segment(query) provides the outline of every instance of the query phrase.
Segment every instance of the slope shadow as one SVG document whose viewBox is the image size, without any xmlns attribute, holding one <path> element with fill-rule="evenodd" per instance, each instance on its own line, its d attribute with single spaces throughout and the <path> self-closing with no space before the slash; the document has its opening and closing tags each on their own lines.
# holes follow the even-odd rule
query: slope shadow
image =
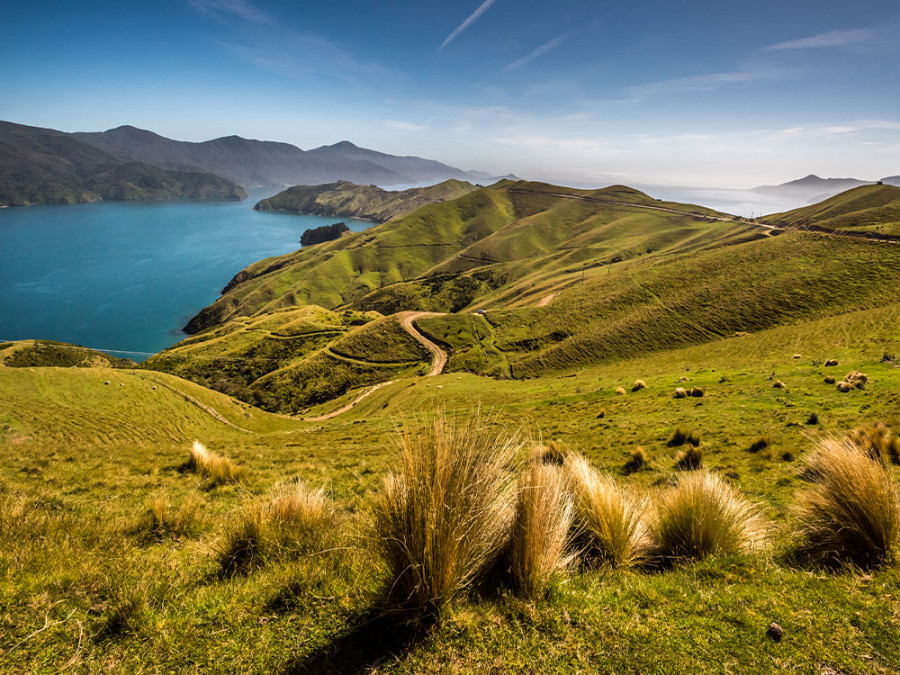
<svg viewBox="0 0 900 675">
<path fill-rule="evenodd" d="M 408 614 L 400 612 L 387 612 L 378 608 L 372 608 L 355 621 L 349 630 L 337 636 L 330 642 L 308 655 L 294 659 L 286 664 L 282 671 L 284 675 L 357 673 L 367 671 L 389 659 L 402 656 L 407 653 L 428 634 L 436 619 L 431 616 L 410 619 Z"/>
</svg>

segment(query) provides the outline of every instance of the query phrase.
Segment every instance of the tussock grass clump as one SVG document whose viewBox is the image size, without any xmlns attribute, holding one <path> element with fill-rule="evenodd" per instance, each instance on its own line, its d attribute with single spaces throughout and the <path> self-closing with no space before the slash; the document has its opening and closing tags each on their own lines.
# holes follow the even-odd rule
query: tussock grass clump
<svg viewBox="0 0 900 675">
<path fill-rule="evenodd" d="M 405 427 L 398 435 L 399 467 L 385 479 L 383 489 L 375 503 L 374 523 L 377 545 L 390 573 L 391 582 L 388 600 L 418 612 L 437 611 L 476 580 L 505 548 L 509 540 L 515 513 L 514 476 L 508 469 L 522 446 L 518 435 L 477 416 L 453 424 L 441 414 L 423 428 Z"/>
<path fill-rule="evenodd" d="M 837 360 L 833 359 L 829 359 L 825 361 L 825 367 L 830 367 L 837 366 L 839 365 Z"/>
<path fill-rule="evenodd" d="M 211 489 L 220 485 L 239 482 L 245 474 L 245 470 L 232 462 L 229 458 L 210 451 L 199 441 L 194 441 L 190 450 L 188 459 L 183 467 L 185 471 L 193 472 L 202 477 L 206 488 Z"/>
<path fill-rule="evenodd" d="M 761 544 L 764 539 L 766 528 L 757 506 L 745 499 L 738 491 L 719 476 L 708 471 L 700 471 L 681 476 L 677 486 L 663 491 L 657 496 L 651 530 L 657 556 L 663 561 L 684 558 L 698 559 L 711 555 L 720 555 L 743 552 Z"/>
<path fill-rule="evenodd" d="M 847 392 L 856 389 L 863 390 L 864 389 L 868 380 L 867 375 L 859 371 L 851 371 L 845 375 L 843 380 L 837 384 L 838 391 Z"/>
<path fill-rule="evenodd" d="M 690 445 L 677 456 L 674 466 L 675 470 L 690 471 L 701 469 L 703 461 L 702 449 L 695 445 Z"/>
<path fill-rule="evenodd" d="M 692 387 L 689 392 L 691 397 L 697 397 L 697 398 L 705 396 L 705 390 L 700 387 Z"/>
<path fill-rule="evenodd" d="M 194 536 L 199 532 L 202 524 L 198 512 L 202 501 L 195 495 L 188 496 L 177 509 L 171 504 L 167 496 L 159 495 L 151 500 L 146 510 L 138 519 L 131 531 L 141 543 L 158 542 L 168 538 L 179 539 Z"/>
<path fill-rule="evenodd" d="M 145 589 L 141 584 L 129 587 L 117 587 L 112 592 L 104 622 L 99 635 L 105 638 L 117 638 L 137 633 L 144 623 L 147 609 L 147 595 Z"/>
<path fill-rule="evenodd" d="M 693 446 L 699 446 L 700 442 L 700 435 L 681 427 L 677 427 L 670 437 L 667 443 L 668 447 L 678 447 L 687 443 Z"/>
<path fill-rule="evenodd" d="M 752 442 L 748 448 L 748 452 L 753 453 L 757 453 L 768 448 L 772 444 L 769 438 L 765 436 L 760 436 Z"/>
<path fill-rule="evenodd" d="M 872 458 L 885 463 L 889 461 L 896 465 L 900 465 L 900 437 L 880 421 L 876 423 L 860 427 L 851 432 L 850 436 L 852 440 Z"/>
<path fill-rule="evenodd" d="M 551 440 L 539 447 L 537 457 L 542 463 L 560 466 L 564 464 L 567 454 L 567 452 L 559 442 Z"/>
<path fill-rule="evenodd" d="M 229 524 L 220 545 L 219 560 L 221 573 L 225 576 L 248 573 L 272 561 L 289 560 L 323 552 L 333 547 L 340 536 L 342 518 L 323 490 L 312 491 L 302 481 L 294 480 L 278 487 L 269 502 L 251 501 L 246 503 L 238 517 Z"/>
<path fill-rule="evenodd" d="M 888 470 L 882 462 L 872 458 L 868 452 L 850 439 L 831 439 L 821 441 L 809 462 L 808 473 L 814 483 L 801 504 L 799 516 L 801 533 L 804 539 L 800 552 L 825 564 L 851 564 L 868 567 L 885 562 L 900 539 L 900 501 Z"/>
<path fill-rule="evenodd" d="M 819 424 L 819 415 L 815 412 L 811 412 L 807 418 L 805 424 L 811 426 Z"/>
<path fill-rule="evenodd" d="M 623 467 L 626 476 L 646 468 L 649 463 L 646 452 L 643 447 L 638 446 L 630 451 L 628 460 Z"/>
<path fill-rule="evenodd" d="M 573 496 L 566 475 L 559 467 L 533 460 L 520 477 L 515 517 L 509 549 L 510 571 L 516 584 L 528 597 L 538 597 L 545 592 L 556 576 L 565 572 L 577 556 L 571 549 L 572 526 L 574 515 Z"/>
<path fill-rule="evenodd" d="M 687 389 L 680 387 L 676 387 L 674 394 L 674 398 L 680 399 L 687 398 L 689 393 Z"/>
<path fill-rule="evenodd" d="M 624 395 L 627 393 L 625 389 L 620 386 L 616 388 L 615 393 L 618 395 Z"/>
<path fill-rule="evenodd" d="M 824 383 L 827 384 L 835 384 L 836 382 L 836 378 L 832 376 L 826 376 L 824 379 Z"/>
<path fill-rule="evenodd" d="M 780 380 L 775 380 L 773 383 L 773 388 L 783 389 L 787 389 L 787 385 L 782 381 Z"/>
<path fill-rule="evenodd" d="M 585 543 L 585 555 L 613 567 L 633 567 L 645 561 L 650 551 L 650 542 L 644 518 L 646 500 L 634 497 L 622 487 L 610 475 L 598 473 L 582 456 L 574 455 L 569 458 L 566 467 L 570 477 L 575 495 L 577 526 Z"/>
<path fill-rule="evenodd" d="M 632 387 L 632 392 L 636 392 L 646 388 L 646 384 L 643 380 L 637 379 L 634 383 Z"/>
</svg>

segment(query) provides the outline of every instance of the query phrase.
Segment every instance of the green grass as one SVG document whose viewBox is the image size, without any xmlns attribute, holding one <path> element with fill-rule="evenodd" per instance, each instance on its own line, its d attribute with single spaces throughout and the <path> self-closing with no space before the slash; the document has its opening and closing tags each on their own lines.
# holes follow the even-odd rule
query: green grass
<svg viewBox="0 0 900 675">
<path fill-rule="evenodd" d="M 783 226 L 796 226 L 801 227 L 813 225 L 829 230 L 861 231 L 895 236 L 900 236 L 900 188 L 889 185 L 869 185 L 852 189 L 813 205 L 764 217 L 766 222 Z"/>
<path fill-rule="evenodd" d="M 869 572 L 831 571 L 800 565 L 786 558 L 800 531 L 795 509 L 812 486 L 799 476 L 819 437 L 877 421 L 900 430 L 900 370 L 881 356 L 900 353 L 900 308 L 895 304 L 584 368 L 571 377 L 499 381 L 464 373 L 401 380 L 372 394 L 351 411 L 328 422 L 311 423 L 270 415 L 176 377 L 149 371 L 66 368 L 0 368 L 0 669 L 13 672 L 74 669 L 146 672 L 199 669 L 262 672 L 333 663 L 354 671 L 379 663 L 383 673 L 506 670 L 647 672 L 796 671 L 890 672 L 900 668 L 896 634 L 900 627 L 900 569 L 892 564 Z M 665 444 L 678 425 L 701 435 L 706 468 L 724 477 L 761 508 L 772 525 L 769 547 L 653 573 L 615 570 L 579 571 L 540 600 L 523 599 L 506 587 L 453 600 L 434 627 L 405 628 L 376 613 L 388 577 L 369 544 L 370 505 L 394 456 L 389 443 L 399 421 L 441 407 L 449 418 L 465 424 L 478 403 L 495 410 L 500 421 L 584 454 L 597 470 L 613 473 L 625 488 L 653 496 L 673 480 L 676 453 Z M 348 516 L 343 562 L 320 556 L 278 559 L 246 575 L 220 580 L 217 547 L 248 498 L 263 501 L 287 478 L 325 487 Z M 131 533 L 136 521 L 159 494 L 175 507 L 200 494 L 197 529 L 188 537 L 164 537 L 148 545 Z M 194 438 L 246 468 L 245 483 L 201 493 L 196 478 L 178 471 Z M 829 357 L 868 375 L 866 389 L 843 393 L 822 381 Z M 623 477 L 621 468 L 638 445 L 652 458 L 648 467 Z M 675 386 L 703 386 L 704 398 L 672 399 Z M 771 620 L 785 628 L 785 638 L 777 645 L 764 636 Z M 616 386 L 629 387 L 638 377 L 648 384 L 639 394 L 615 395 Z M 761 435 L 771 443 L 755 454 L 745 451 Z M 789 384 L 788 390 L 772 389 L 772 376 Z M 900 468 L 887 465 L 896 485 Z M 820 424 L 805 424 L 812 412 Z"/>
</svg>

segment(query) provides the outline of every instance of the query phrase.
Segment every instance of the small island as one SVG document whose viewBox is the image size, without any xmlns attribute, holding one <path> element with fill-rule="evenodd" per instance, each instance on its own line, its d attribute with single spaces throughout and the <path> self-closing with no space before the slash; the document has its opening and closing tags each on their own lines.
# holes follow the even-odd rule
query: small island
<svg viewBox="0 0 900 675">
<path fill-rule="evenodd" d="M 343 222 L 338 222 L 328 225 L 321 226 L 305 230 L 301 236 L 300 242 L 304 247 L 338 239 L 345 233 L 350 231 L 349 227 Z"/>
</svg>

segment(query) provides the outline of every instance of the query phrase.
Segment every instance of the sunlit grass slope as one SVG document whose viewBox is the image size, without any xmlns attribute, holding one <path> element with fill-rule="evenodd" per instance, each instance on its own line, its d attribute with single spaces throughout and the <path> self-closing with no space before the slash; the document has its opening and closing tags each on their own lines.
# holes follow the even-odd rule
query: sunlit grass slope
<svg viewBox="0 0 900 675">
<path fill-rule="evenodd" d="M 766 216 L 761 220 L 780 226 L 795 226 L 802 227 L 812 225 L 831 230 L 841 230 L 860 231 L 900 236 L 900 187 L 889 185 L 868 185 L 852 189 L 813 205 L 790 211 Z"/>
<path fill-rule="evenodd" d="M 402 380 L 378 390 L 349 412 L 326 422 L 301 422 L 269 415 L 172 376 L 140 370 L 0 367 L 0 671 L 27 672 L 69 669 L 91 671 L 365 672 L 413 673 L 510 671 L 571 672 L 823 672 L 883 673 L 899 670 L 900 569 L 894 561 L 867 571 L 810 567 L 789 557 L 801 531 L 796 509 L 815 486 L 801 477 L 821 438 L 876 421 L 900 429 L 900 306 L 894 304 L 590 367 L 569 377 L 503 381 L 462 373 Z M 680 475 L 667 440 L 678 426 L 698 434 L 706 468 L 760 507 L 771 528 L 766 547 L 660 570 L 578 569 L 533 599 L 504 584 L 449 601 L 436 625 L 415 630 L 377 611 L 391 580 L 368 536 L 374 518 L 370 508 L 395 457 L 391 439 L 399 423 L 414 432 L 414 417 L 441 409 L 449 420 L 466 425 L 477 404 L 494 410 L 497 422 L 579 453 L 634 494 L 657 500 Z M 341 516 L 327 533 L 338 542 L 288 555 L 263 549 L 262 561 L 233 576 L 222 575 L 222 555 L 249 513 L 265 518 L 296 478 L 314 492 L 324 487 Z M 242 469 L 242 482 L 211 487 L 184 467 L 194 438 Z M 154 510 L 186 524 L 148 540 L 142 525 Z M 823 379 L 855 370 L 868 374 L 866 389 L 843 393 Z M 626 476 L 625 465 L 638 445 L 646 458 L 646 466 Z M 676 386 L 703 387 L 703 398 L 673 399 Z M 765 635 L 770 621 L 784 628 L 778 644 Z M 749 450 L 761 435 L 769 439 L 765 450 Z M 900 481 L 897 467 L 887 465 L 895 485 Z M 346 398 L 314 410 L 327 413 Z M 632 393 L 636 378 L 647 386 Z"/>
<path fill-rule="evenodd" d="M 641 256 L 701 250 L 763 236 L 762 229 L 738 222 L 715 220 L 723 215 L 700 207 L 659 202 L 638 191 L 620 186 L 591 191 L 562 188 L 539 183 L 503 181 L 455 200 L 426 206 L 403 218 L 333 241 L 255 264 L 245 269 L 224 296 L 193 319 L 188 328 L 197 331 L 233 318 L 291 305 L 316 304 L 332 309 L 347 304 L 384 313 L 418 309 L 457 311 L 478 302 L 509 295 L 520 296 L 577 281 L 584 268 Z"/>
</svg>

